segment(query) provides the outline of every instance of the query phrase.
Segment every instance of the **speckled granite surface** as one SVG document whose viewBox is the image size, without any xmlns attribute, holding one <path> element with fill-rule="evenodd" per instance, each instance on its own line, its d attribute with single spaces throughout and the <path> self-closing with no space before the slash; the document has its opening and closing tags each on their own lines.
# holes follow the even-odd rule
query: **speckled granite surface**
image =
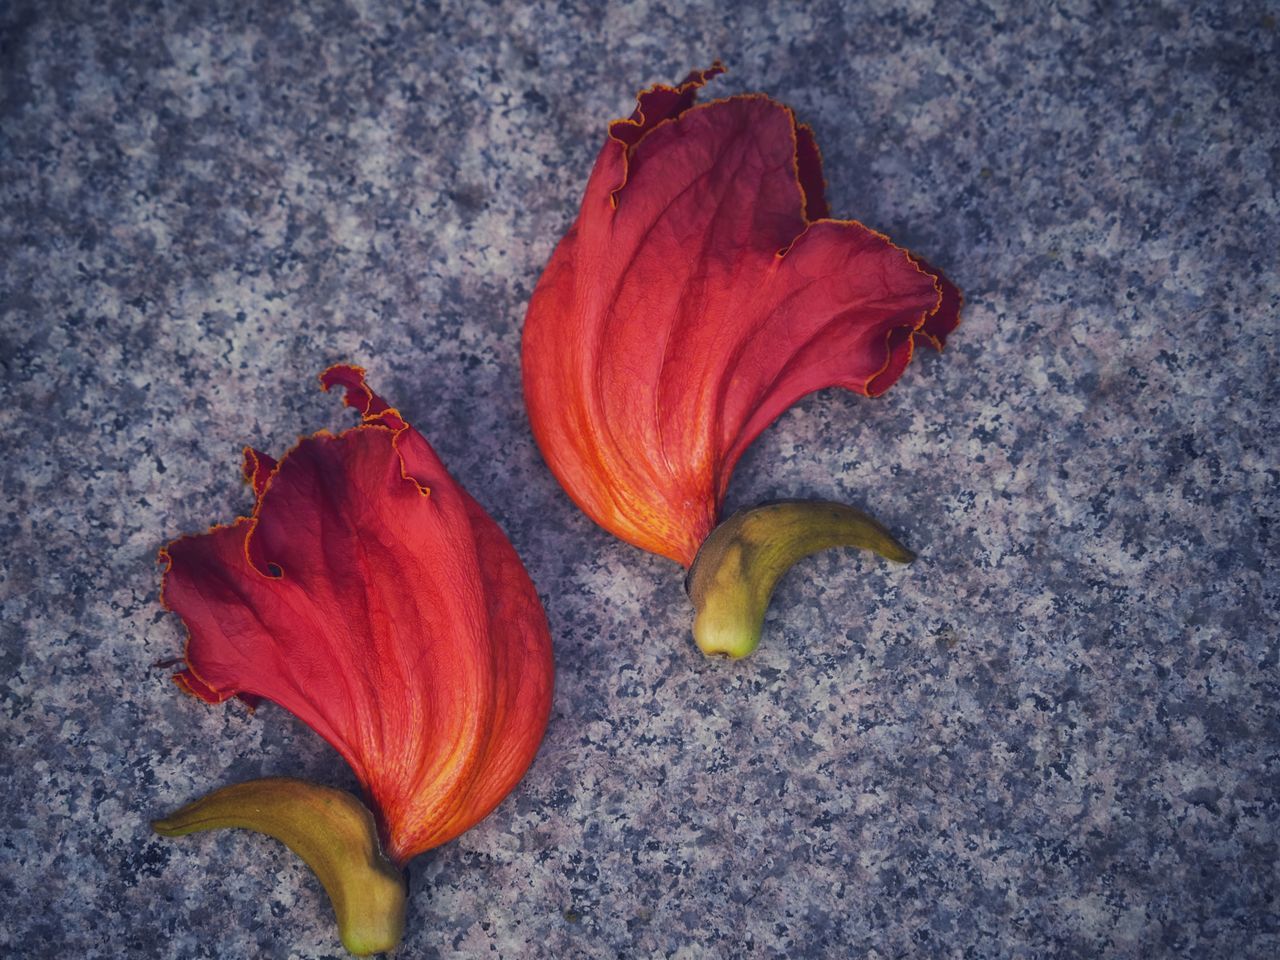
<svg viewBox="0 0 1280 960">
<path fill-rule="evenodd" d="M 340 957 L 319 885 L 282 846 L 242 832 L 161 842 L 145 822 L 219 783 L 280 772 L 351 786 L 338 756 L 280 709 L 211 708 L 181 696 L 154 663 L 178 652 L 182 628 L 157 605 L 157 546 L 248 508 L 236 465 L 242 442 L 279 452 L 300 433 L 351 422 L 313 377 L 334 360 L 362 362 L 509 532 L 546 600 L 560 666 L 553 718 L 543 750 L 524 784 L 477 830 L 413 863 L 409 957 L 1271 957 L 1280 952 L 1277 496 L 1278 37 L 1275 15 L 1252 3 L 1105 12 L 1080 2 L 1031 16 L 1023 5 L 912 2 L 728 8 L 725 4 L 16 3 L 0 11 L 0 331 L 3 359 L 3 807 L 0 948 L 13 957 Z M 945 357 L 925 356 L 882 401 L 823 393 L 783 416 L 740 465 L 730 506 L 791 494 L 844 498 L 875 511 L 922 554 L 905 572 L 845 551 L 810 559 L 781 586 L 760 652 L 743 663 L 704 662 L 692 647 L 678 570 L 591 527 L 553 483 L 529 436 L 518 389 L 519 322 L 540 268 L 572 215 L 607 119 L 629 112 L 634 89 L 721 56 L 731 68 L 718 91 L 764 90 L 793 105 L 819 133 L 835 211 L 882 229 L 943 267 L 969 296 L 966 320 Z"/>
</svg>

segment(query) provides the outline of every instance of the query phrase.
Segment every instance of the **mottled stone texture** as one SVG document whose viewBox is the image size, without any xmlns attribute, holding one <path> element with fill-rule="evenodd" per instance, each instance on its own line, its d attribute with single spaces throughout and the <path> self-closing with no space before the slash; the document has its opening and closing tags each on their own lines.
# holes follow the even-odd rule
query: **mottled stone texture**
<svg viewBox="0 0 1280 960">
<path fill-rule="evenodd" d="M 162 842 L 146 821 L 222 782 L 275 773 L 353 785 L 337 755 L 280 709 L 210 708 L 180 694 L 154 662 L 179 654 L 184 630 L 158 606 L 155 550 L 168 539 L 248 509 L 236 462 L 242 442 L 279 453 L 300 433 L 352 422 L 313 377 L 334 360 L 362 362 L 509 532 L 546 600 L 560 668 L 553 717 L 543 750 L 523 785 L 477 830 L 413 863 L 407 957 L 1275 957 L 1280 950 L 1277 497 L 1278 168 L 1278 25 L 1265 4 L 1135 5 L 834 2 L 753 6 L 701 3 L 249 3 L 221 2 L 7 3 L 0 12 L 0 301 L 3 366 L 2 860 L 4 954 L 37 957 L 340 957 L 324 895 L 307 870 L 277 843 L 240 831 Z M 923 356 L 881 401 L 824 392 L 783 416 L 740 465 L 729 506 L 800 494 L 846 499 L 876 512 L 922 555 L 906 570 L 840 550 L 805 561 L 780 587 L 760 651 L 744 663 L 705 662 L 691 644 L 679 569 L 609 538 L 575 510 L 544 467 L 529 434 L 518 387 L 520 319 L 540 269 L 571 218 L 607 120 L 629 112 L 634 89 L 719 57 L 732 69 L 717 91 L 764 90 L 793 105 L 819 134 L 835 212 L 882 229 L 944 268 L 968 294 L 966 318 L 945 357 Z"/>
</svg>

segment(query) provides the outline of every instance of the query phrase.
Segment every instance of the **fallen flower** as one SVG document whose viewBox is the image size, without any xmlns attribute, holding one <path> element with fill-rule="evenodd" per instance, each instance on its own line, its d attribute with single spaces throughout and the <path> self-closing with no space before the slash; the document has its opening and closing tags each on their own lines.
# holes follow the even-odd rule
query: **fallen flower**
<svg viewBox="0 0 1280 960">
<path fill-rule="evenodd" d="M 688 583 L 700 613 L 713 581 L 757 595 L 780 576 L 742 566 L 742 544 L 716 551 L 714 572 L 698 558 L 716 525 L 734 467 L 749 444 L 787 408 L 812 391 L 835 385 L 878 397 L 900 377 L 918 343 L 940 348 L 959 321 L 960 293 L 929 265 L 858 222 L 829 219 L 819 153 L 812 132 L 786 107 L 762 95 L 739 96 L 694 106 L 696 91 L 724 69 L 718 64 L 675 87 L 656 85 L 640 93 L 633 116 L 612 123 L 587 185 L 578 218 L 558 245 L 531 298 L 523 333 L 524 391 L 533 431 L 547 463 L 570 496 L 594 521 L 626 541 L 691 568 Z M 788 538 L 791 560 L 828 545 L 829 505 L 792 506 L 787 512 L 768 511 L 748 526 L 761 546 Z M 721 616 L 695 621 L 695 637 L 704 651 L 740 656 L 755 648 L 760 626 L 744 614 L 732 625 Z M 885 542 L 883 527 L 844 508 L 839 543 Z M 901 561 L 911 555 L 894 541 L 888 552 Z M 777 560 L 778 550 L 747 551 Z"/>
<path fill-rule="evenodd" d="M 335 436 L 324 431 L 303 439 L 279 461 L 247 449 L 243 470 L 257 497 L 253 515 L 166 546 L 162 601 L 181 616 L 191 632 L 178 685 L 212 704 L 236 695 L 276 702 L 312 727 L 350 763 L 373 810 L 369 813 L 349 794 L 297 780 L 273 778 L 223 788 L 153 825 L 167 836 L 224 826 L 248 827 L 277 836 L 311 864 L 333 899 L 344 944 L 356 954 L 390 949 L 401 937 L 405 893 L 399 870 L 414 856 L 456 837 L 486 816 L 524 775 L 542 739 L 549 713 L 553 673 L 549 632 L 537 593 L 513 548 L 493 520 L 450 476 L 426 440 L 366 385 L 360 368 L 336 365 L 321 376 L 323 388 L 344 387 L 346 403 L 362 413 L 362 424 Z"/>
</svg>

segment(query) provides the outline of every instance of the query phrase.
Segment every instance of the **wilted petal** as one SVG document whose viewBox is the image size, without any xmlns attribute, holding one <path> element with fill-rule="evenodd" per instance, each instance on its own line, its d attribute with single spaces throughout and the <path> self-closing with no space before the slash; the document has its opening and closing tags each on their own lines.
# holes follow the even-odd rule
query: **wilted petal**
<svg viewBox="0 0 1280 960">
<path fill-rule="evenodd" d="M 253 516 L 168 545 L 163 598 L 190 628 L 186 670 L 176 678 L 183 687 L 213 703 L 238 694 L 270 699 L 293 713 L 327 739 L 353 767 L 375 809 L 388 855 L 398 863 L 452 838 L 483 818 L 518 781 L 532 760 L 547 722 L 552 680 L 549 633 L 536 592 L 509 542 L 480 506 L 451 478 L 426 440 L 366 386 L 359 368 L 337 366 L 323 374 L 324 386 L 340 385 L 365 421 L 337 436 L 322 432 L 303 440 L 276 464 L 256 451 L 246 451 L 245 474 L 259 495 Z"/>
<path fill-rule="evenodd" d="M 525 394 L 536 438 L 553 472 L 580 507 L 605 528 L 638 546 L 689 565 L 714 525 L 735 464 L 759 433 L 799 398 L 822 387 L 839 386 L 873 397 L 888 389 L 905 368 L 918 342 L 940 347 L 958 321 L 959 293 L 932 268 L 858 222 L 827 220 L 820 157 L 810 129 L 798 124 L 789 108 L 757 94 L 692 106 L 696 89 L 721 69 L 717 65 L 674 88 L 657 86 L 642 93 L 632 119 L 614 122 L 589 181 L 578 219 L 557 248 L 534 293 L 526 319 L 523 352 Z"/>
</svg>

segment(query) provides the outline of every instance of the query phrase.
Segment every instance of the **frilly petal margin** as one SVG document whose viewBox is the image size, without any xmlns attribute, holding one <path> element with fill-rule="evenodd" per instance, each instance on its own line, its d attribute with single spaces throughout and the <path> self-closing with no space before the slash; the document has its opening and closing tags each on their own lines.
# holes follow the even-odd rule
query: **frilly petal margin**
<svg viewBox="0 0 1280 960">
<path fill-rule="evenodd" d="M 536 591 L 509 541 L 488 515 L 448 473 L 426 440 L 365 383 L 363 369 L 342 365 L 321 374 L 323 388 L 343 387 L 345 403 L 361 413 L 361 424 L 336 436 L 323 431 L 303 439 L 279 461 L 246 449 L 243 473 L 257 495 L 253 514 L 202 535 L 181 538 L 160 551 L 165 570 L 161 598 L 189 627 L 185 668 L 174 680 L 208 703 L 235 696 L 271 699 L 320 733 L 350 763 L 372 804 L 386 853 L 397 865 L 460 834 L 488 814 L 522 777 L 538 748 L 548 719 L 553 675 L 549 629 Z"/>
<path fill-rule="evenodd" d="M 748 445 L 787 408 L 814 390 L 837 385 L 868 396 L 880 396 L 903 373 L 918 341 L 940 349 L 959 321 L 960 293 L 931 266 L 856 221 L 829 219 L 817 140 L 787 107 L 763 95 L 746 95 L 694 105 L 697 90 L 724 69 L 718 62 L 674 87 L 656 85 L 641 92 L 631 118 L 613 122 L 588 183 L 577 220 L 558 245 L 532 296 L 523 333 L 524 392 L 534 434 L 553 473 L 584 512 L 620 538 L 688 566 L 716 523 L 733 468 Z"/>
</svg>

